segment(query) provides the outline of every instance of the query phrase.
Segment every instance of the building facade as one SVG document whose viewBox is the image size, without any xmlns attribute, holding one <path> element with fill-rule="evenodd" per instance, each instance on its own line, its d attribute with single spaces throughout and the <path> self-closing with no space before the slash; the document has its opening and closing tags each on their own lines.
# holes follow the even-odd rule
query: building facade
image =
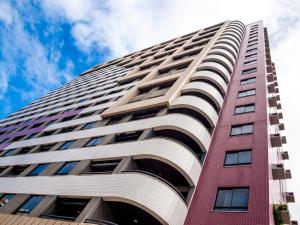
<svg viewBox="0 0 300 225">
<path fill-rule="evenodd" d="M 237 21 L 225 21 L 91 68 L 72 81 L 0 121 L 0 224 L 48 224 L 153 225 L 241 225 L 298 224 L 290 218 L 287 203 L 294 202 L 294 195 L 286 190 L 285 179 L 291 178 L 291 172 L 284 167 L 284 161 L 290 157 L 282 148 L 287 139 L 279 133 L 284 129 L 276 71 L 271 59 L 267 30 L 261 21 L 247 25 Z"/>
</svg>

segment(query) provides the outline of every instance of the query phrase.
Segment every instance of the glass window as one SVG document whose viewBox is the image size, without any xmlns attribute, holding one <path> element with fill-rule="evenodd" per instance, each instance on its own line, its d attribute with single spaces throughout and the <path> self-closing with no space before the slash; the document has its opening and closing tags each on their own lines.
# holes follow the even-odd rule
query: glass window
<svg viewBox="0 0 300 225">
<path fill-rule="evenodd" d="M 93 128 L 95 126 L 96 122 L 89 122 L 91 123 L 87 123 L 83 126 L 82 130 L 89 129 Z"/>
<path fill-rule="evenodd" d="M 16 213 L 24 213 L 28 214 L 42 201 L 43 197 L 44 196 L 31 196 L 17 211 Z"/>
<path fill-rule="evenodd" d="M 37 135 L 37 133 L 32 133 L 34 134 L 30 134 L 26 139 L 27 140 L 35 138 Z"/>
<path fill-rule="evenodd" d="M 253 53 L 253 54 L 246 55 L 245 58 L 246 59 L 253 58 L 251 57 L 257 56 L 257 53 Z"/>
<path fill-rule="evenodd" d="M 15 195 L 13 194 L 4 194 L 0 199 L 0 208 L 4 206 L 6 204 L 10 202 L 11 200 Z"/>
<path fill-rule="evenodd" d="M 238 165 L 244 165 L 251 164 L 251 150 L 241 150 L 243 151 L 227 152 L 225 156 L 225 160 L 224 164 L 225 166 Z"/>
<path fill-rule="evenodd" d="M 242 85 L 253 83 L 257 82 L 256 81 L 256 78 L 255 77 L 253 78 L 245 79 L 241 80 L 240 84 L 241 82 L 241 86 Z"/>
<path fill-rule="evenodd" d="M 11 149 L 9 150 L 2 155 L 3 157 L 12 156 L 14 153 L 16 149 Z"/>
<path fill-rule="evenodd" d="M 242 71 L 242 75 L 250 74 L 253 73 L 257 72 L 257 68 L 249 68 L 251 69 L 247 69 Z"/>
<path fill-rule="evenodd" d="M 78 162 L 67 162 L 69 163 L 65 163 L 56 173 L 57 175 L 61 175 L 68 174 L 70 172 L 74 169 Z"/>
<path fill-rule="evenodd" d="M 257 59 L 253 59 L 255 60 L 252 60 L 244 62 L 244 65 L 250 65 L 256 63 L 257 63 Z"/>
<path fill-rule="evenodd" d="M 233 136 L 241 135 L 245 134 L 249 134 L 253 133 L 253 131 L 254 125 L 252 124 L 247 124 L 243 125 L 233 126 L 231 129 L 230 135 Z"/>
<path fill-rule="evenodd" d="M 92 138 L 87 142 L 85 146 L 88 147 L 95 146 L 101 144 L 102 140 L 103 140 L 103 136 L 99 136 L 101 137 L 96 137 Z"/>
<path fill-rule="evenodd" d="M 37 166 L 36 165 L 35 169 L 34 169 L 27 175 L 30 176 L 36 176 L 43 172 L 49 165 L 50 164 L 41 164 Z"/>
<path fill-rule="evenodd" d="M 217 196 L 214 209 L 216 210 L 229 211 L 246 211 L 248 208 L 248 202 L 249 188 L 236 188 L 232 189 L 224 188 L 219 188 L 217 195 Z"/>
<path fill-rule="evenodd" d="M 256 90 L 255 89 L 251 89 L 249 90 L 241 91 L 238 93 L 238 97 L 240 98 L 250 96 L 252 96 L 256 94 Z"/>
<path fill-rule="evenodd" d="M 236 106 L 234 114 L 241 114 L 245 113 L 254 112 L 255 110 L 255 106 L 254 104 L 250 104 L 248 105 Z"/>
<path fill-rule="evenodd" d="M 70 140 L 72 141 L 67 141 L 61 145 L 59 149 L 57 150 L 66 150 L 71 148 L 71 147 L 75 142 L 75 140 Z"/>
</svg>

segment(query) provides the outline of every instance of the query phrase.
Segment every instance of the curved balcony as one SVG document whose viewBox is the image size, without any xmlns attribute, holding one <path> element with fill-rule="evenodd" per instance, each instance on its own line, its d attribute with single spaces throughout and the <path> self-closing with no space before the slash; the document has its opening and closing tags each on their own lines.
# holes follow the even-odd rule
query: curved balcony
<svg viewBox="0 0 300 225">
<path fill-rule="evenodd" d="M 200 95 L 199 97 L 203 97 L 201 95 L 202 95 L 206 96 L 210 101 L 210 103 L 214 103 L 211 105 L 215 108 L 220 109 L 223 103 L 223 98 L 216 88 L 206 83 L 200 82 L 192 82 L 185 85 L 182 90 L 182 93 L 196 93 L 200 94 Z"/>
<path fill-rule="evenodd" d="M 208 148 L 210 138 L 204 134 L 199 132 L 201 129 L 196 128 L 195 126 L 203 126 L 203 130 L 206 131 L 205 127 L 201 124 L 197 122 L 194 126 L 195 121 L 192 117 L 179 114 L 172 114 L 168 115 L 157 117 L 140 120 L 131 121 L 126 123 L 111 125 L 84 130 L 77 131 L 37 138 L 29 140 L 20 141 L 14 142 L 5 148 L 8 149 L 18 148 L 46 144 L 55 143 L 61 141 L 75 140 L 85 138 L 95 137 L 110 134 L 142 130 L 149 129 L 160 130 L 168 127 L 168 129 L 175 130 L 181 133 L 185 133 L 187 135 L 197 143 L 198 143 L 200 148 L 205 152 Z"/>
<path fill-rule="evenodd" d="M 201 169 L 201 165 L 197 159 L 196 152 L 192 152 L 189 148 L 174 141 L 164 138 L 154 138 L 148 140 L 115 144 L 97 146 L 66 150 L 64 151 L 53 151 L 47 152 L 13 156 L 0 158 L 0 166 L 35 164 L 62 162 L 98 159 L 107 159 L 120 158 L 130 156 L 137 160 L 144 159 L 154 159 L 165 163 L 177 170 L 182 174 L 191 186 L 193 186 L 197 183 Z M 180 141 L 180 137 L 176 139 Z M 160 147 L 164 145 L 164 149 Z"/>
<path fill-rule="evenodd" d="M 226 43 L 230 45 L 234 48 L 235 52 L 238 53 L 239 51 L 239 45 L 238 45 L 233 41 L 227 38 L 219 38 L 217 42 L 216 43 L 216 44 L 221 43 Z"/>
<path fill-rule="evenodd" d="M 227 83 L 228 83 L 230 79 L 230 75 L 231 75 L 223 64 L 224 63 L 214 62 L 203 62 L 198 68 L 199 71 L 204 70 L 211 70 L 215 71 L 223 77 L 226 82 Z"/>
<path fill-rule="evenodd" d="M 233 28 L 228 28 L 230 29 L 226 29 L 223 34 L 231 33 L 232 34 L 236 34 L 240 41 L 241 44 L 243 37 L 243 36 L 237 29 Z"/>
<path fill-rule="evenodd" d="M 225 43 L 218 43 L 220 44 L 215 44 L 212 49 L 223 49 L 231 53 L 232 55 L 235 59 L 237 58 L 237 54 L 232 46 Z"/>
<path fill-rule="evenodd" d="M 231 35 L 225 34 L 226 35 L 221 35 L 219 39 L 217 40 L 223 40 L 221 39 L 229 40 L 235 43 L 235 44 L 239 49 L 240 45 L 240 42 L 239 44 L 238 39 Z"/>
<path fill-rule="evenodd" d="M 227 50 L 225 50 L 220 48 L 217 48 L 210 50 L 207 55 L 221 55 L 225 57 L 229 60 L 232 65 L 234 65 L 236 60 L 235 59 L 233 55 Z"/>
<path fill-rule="evenodd" d="M 235 29 L 239 31 L 242 36 L 244 33 L 244 29 L 243 29 L 239 26 L 236 24 L 231 24 L 226 28 L 231 29 Z"/>
<path fill-rule="evenodd" d="M 229 74 L 231 74 L 233 70 L 233 67 L 229 60 L 225 57 L 220 55 L 208 55 L 210 56 L 206 56 L 203 60 L 203 62 L 216 62 L 222 64 L 227 70 Z"/>
<path fill-rule="evenodd" d="M 240 44 L 242 43 L 242 39 L 240 34 L 236 31 L 232 29 L 230 29 L 225 31 L 224 30 L 223 35 L 231 35 L 231 36 L 236 38 Z"/>
<path fill-rule="evenodd" d="M 0 178 L 1 183 L 0 192 L 7 193 L 8 187 L 10 193 L 22 193 L 44 195 L 83 196 L 81 197 L 101 196 L 105 202 L 122 202 L 138 208 L 146 212 L 162 224 L 179 225 L 183 225 L 187 212 L 187 206 L 183 199 L 176 191 L 163 181 L 149 175 L 138 173 L 126 173 L 124 174 L 100 175 L 78 176 L 59 176 L 48 177 L 44 176 L 32 177 L 2 178 Z"/>
<path fill-rule="evenodd" d="M 227 90 L 227 85 L 220 75 L 215 72 L 207 70 L 203 70 L 195 73 L 191 76 L 191 81 L 199 81 L 206 80 L 211 82 L 215 84 L 215 85 L 222 94 L 224 96 Z"/>
<path fill-rule="evenodd" d="M 194 111 L 201 115 L 202 116 L 198 116 L 199 120 L 205 125 L 208 130 L 210 130 L 216 126 L 218 115 L 213 107 L 206 101 L 200 98 L 192 96 L 180 96 L 172 101 L 170 105 L 170 109 L 184 109 L 186 108 Z"/>
</svg>

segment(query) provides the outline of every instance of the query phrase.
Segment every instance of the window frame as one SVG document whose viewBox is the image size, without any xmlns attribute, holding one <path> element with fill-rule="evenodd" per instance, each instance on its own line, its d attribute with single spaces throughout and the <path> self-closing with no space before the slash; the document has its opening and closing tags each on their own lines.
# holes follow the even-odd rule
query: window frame
<svg viewBox="0 0 300 225">
<path fill-rule="evenodd" d="M 224 157 L 224 161 L 223 166 L 225 167 L 240 166 L 251 165 L 252 163 L 252 149 L 245 149 L 241 150 L 227 151 L 226 150 Z M 244 162 L 241 160 L 240 159 L 240 154 L 245 153 L 245 152 L 249 152 L 250 156 L 250 160 L 246 162 Z M 235 155 L 233 154 L 237 154 L 237 162 L 235 163 L 228 163 L 227 160 L 227 156 L 230 155 Z"/>
<path fill-rule="evenodd" d="M 237 212 L 241 211 L 243 212 L 248 211 L 249 206 L 250 188 L 248 187 L 219 187 L 217 190 L 214 207 L 214 211 L 237 211 Z M 236 200 L 237 196 L 234 196 L 235 193 L 239 193 L 236 191 L 242 191 L 242 190 L 247 192 L 243 193 L 247 195 L 244 196 L 245 198 L 246 206 L 242 206 L 242 205 L 238 207 L 237 206 L 233 206 L 234 202 L 232 201 Z M 229 206 L 218 206 L 219 198 L 222 198 L 221 193 L 221 192 L 225 192 L 226 190 L 229 194 L 229 191 L 231 191 L 230 196 L 229 202 Z M 238 199 L 241 200 L 241 198 Z"/>
<path fill-rule="evenodd" d="M 255 103 L 250 103 L 252 104 L 238 105 L 236 106 L 234 110 L 234 115 L 238 115 L 242 114 L 255 112 Z M 237 108 L 242 108 L 243 106 L 244 108 L 243 112 L 238 113 L 236 112 Z M 254 109 L 252 110 L 254 111 L 249 111 L 245 110 L 248 108 L 246 107 L 251 107 L 252 105 Z"/>
<path fill-rule="evenodd" d="M 237 136 L 253 134 L 254 132 L 254 123 L 244 123 L 246 124 L 232 125 L 230 131 L 230 136 L 233 137 Z M 247 130 L 250 125 L 251 127 L 251 132 L 247 131 Z M 240 128 L 241 129 L 240 132 L 236 133 L 238 130 L 236 129 Z M 237 131 L 233 131 L 236 130 L 237 130 Z"/>
</svg>

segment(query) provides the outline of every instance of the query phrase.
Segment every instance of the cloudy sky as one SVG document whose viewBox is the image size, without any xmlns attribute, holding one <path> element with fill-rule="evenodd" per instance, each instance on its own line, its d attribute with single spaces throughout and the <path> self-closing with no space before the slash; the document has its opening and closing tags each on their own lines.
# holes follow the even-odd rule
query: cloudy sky
<svg viewBox="0 0 300 225">
<path fill-rule="evenodd" d="M 94 65 L 156 43 L 226 20 L 238 19 L 246 24 L 260 20 L 264 21 L 270 36 L 272 58 L 276 65 L 283 108 L 288 143 L 284 148 L 289 151 L 291 160 L 286 165 L 292 169 L 293 180 L 288 182 L 289 191 L 295 191 L 297 203 L 290 206 L 294 218 L 300 220 L 300 166 L 296 159 L 300 160 L 300 150 L 297 144 L 300 112 L 299 98 L 300 94 L 300 75 L 298 71 L 300 51 L 300 0 L 253 0 L 249 1 L 229 0 L 225 1 L 213 0 L 103 0 L 5 0 L 0 0 L 0 119 L 65 83 L 83 71 Z"/>
</svg>

